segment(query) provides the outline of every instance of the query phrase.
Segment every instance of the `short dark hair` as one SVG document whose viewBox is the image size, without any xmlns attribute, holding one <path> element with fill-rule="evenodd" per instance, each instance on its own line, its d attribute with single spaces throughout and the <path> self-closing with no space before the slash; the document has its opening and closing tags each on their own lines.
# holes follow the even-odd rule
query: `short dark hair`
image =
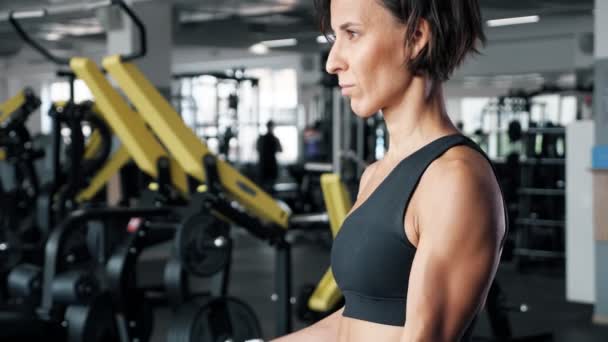
<svg viewBox="0 0 608 342">
<path fill-rule="evenodd" d="M 408 67 L 416 75 L 426 75 L 434 80 L 447 81 L 455 70 L 464 60 L 469 53 L 479 53 L 477 43 L 485 44 L 486 40 L 478 0 L 374 0 L 384 7 L 401 23 L 407 26 L 405 42 L 406 47 L 411 43 L 416 29 L 421 19 L 428 21 L 431 31 L 431 36 L 428 45 L 414 58 L 408 63 Z M 331 17 L 330 8 L 331 0 L 314 0 L 321 31 L 327 35 L 331 30 Z"/>
</svg>

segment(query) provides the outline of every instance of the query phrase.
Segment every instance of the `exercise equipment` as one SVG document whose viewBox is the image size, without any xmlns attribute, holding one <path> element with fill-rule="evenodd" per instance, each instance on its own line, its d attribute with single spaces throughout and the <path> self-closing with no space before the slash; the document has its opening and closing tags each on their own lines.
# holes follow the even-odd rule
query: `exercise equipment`
<svg viewBox="0 0 608 342">
<path fill-rule="evenodd" d="M 188 217 L 183 221 L 179 225 L 175 239 L 175 247 L 178 257 L 186 271 L 194 275 L 201 277 L 207 277 L 217 273 L 221 270 L 225 268 L 230 261 L 231 245 L 231 240 L 229 234 L 230 228 L 228 223 L 215 217 L 208 213 L 201 212 Z"/>
<path fill-rule="evenodd" d="M 343 305 L 343 298 L 331 271 L 329 268 L 323 276 L 319 283 L 315 286 L 306 286 L 300 290 L 297 310 L 298 316 L 301 320 L 310 323 L 315 322 L 330 314 Z M 335 174 L 323 174 L 321 177 L 321 184 L 332 235 L 334 239 L 352 206 L 352 202 L 346 188 L 339 175 Z"/>
<path fill-rule="evenodd" d="M 218 298 L 205 298 L 201 300 L 192 302 L 185 305 L 177 310 L 172 324 L 169 329 L 167 339 L 168 341 L 177 342 L 204 341 L 202 342 L 237 341 L 244 341 L 262 337 L 260 324 L 255 314 L 247 304 L 235 298 L 227 297 L 220 297 Z"/>
<path fill-rule="evenodd" d="M 270 242 L 277 250 L 277 295 L 278 299 L 277 326 L 278 334 L 283 335 L 291 330 L 289 285 L 290 277 L 289 246 L 284 239 L 284 234 L 289 222 L 289 212 L 256 185 L 225 162 L 217 159 L 210 154 L 207 148 L 181 120 L 179 116 L 157 90 L 141 73 L 134 64 L 124 62 L 119 55 L 104 58 L 103 64 L 108 74 L 114 78 L 142 116 L 187 174 L 200 182 L 204 182 L 204 186 L 199 186 L 196 193 L 191 195 L 190 206 L 196 212 L 202 210 L 211 212 L 215 216 L 243 227 L 255 236 Z M 173 279 L 176 284 L 168 287 L 180 290 L 180 276 Z M 173 275 L 179 272 L 168 272 Z"/>
<path fill-rule="evenodd" d="M 0 106 L 0 146 L 3 152 L 3 159 L 7 166 L 11 166 L 13 170 L 12 184 L 8 189 L 0 182 L 0 298 L 8 297 L 5 280 L 12 268 L 24 260 L 31 259 L 36 249 L 36 243 L 40 238 L 40 233 L 28 217 L 31 213 L 40 190 L 39 178 L 34 163 L 45 155 L 42 151 L 34 147 L 31 135 L 25 124 L 30 115 L 40 106 L 40 101 L 30 88 L 26 88 Z"/>
<path fill-rule="evenodd" d="M 48 221 L 62 223 L 50 231 L 46 245 L 41 282 L 39 306 L 35 313 L 40 320 L 61 333 L 70 341 L 95 340 L 118 340 L 118 325 L 114 323 L 115 314 L 110 295 L 105 283 L 103 266 L 115 244 L 116 234 L 107 228 L 115 224 L 119 226 L 130 218 L 130 214 L 153 216 L 156 211 L 152 209 L 152 213 L 137 211 L 126 214 L 112 210 L 97 212 L 88 209 L 68 215 L 69 212 L 93 199 L 107 181 L 128 159 L 126 149 L 119 149 L 110 163 L 103 167 L 100 175 L 92 180 L 89 187 L 85 188 L 86 182 L 82 174 L 98 170 L 109 151 L 109 144 L 104 146 L 104 141 L 109 141 L 110 130 L 101 128 L 100 122 L 106 122 L 108 117 L 91 103 L 77 104 L 70 102 L 53 105 L 54 123 L 54 132 L 57 136 L 62 122 L 70 128 L 72 143 L 68 152 L 70 156 L 69 172 L 66 178 L 67 185 L 53 187 L 47 207 L 52 208 L 51 201 L 59 197 L 59 205 L 49 212 Z M 16 20 L 21 14 L 12 12 L 9 19 L 22 38 L 49 59 L 61 64 L 66 61 L 56 57 L 28 37 Z M 90 138 L 88 147 L 84 148 L 81 125 L 86 120 L 95 132 Z M 141 147 L 140 143 L 149 143 L 142 149 L 153 148 L 162 153 L 162 149 L 152 136 L 130 146 Z M 55 179 L 60 177 L 58 148 L 54 148 Z M 124 133 L 124 120 L 113 120 L 112 130 Z M 140 316 L 148 316 L 140 319 L 148 319 L 150 312 L 145 310 Z M 16 283 L 17 288 L 30 284 L 26 280 L 25 285 Z M 95 163 L 87 163 L 86 157 L 90 157 Z M 101 116 L 88 115 L 97 111 Z M 144 332 L 142 336 L 149 338 L 150 326 L 146 337 Z M 137 308 L 146 308 L 143 302 Z M 103 7 L 108 4 L 96 4 Z M 76 75 L 70 75 L 72 81 Z"/>
</svg>

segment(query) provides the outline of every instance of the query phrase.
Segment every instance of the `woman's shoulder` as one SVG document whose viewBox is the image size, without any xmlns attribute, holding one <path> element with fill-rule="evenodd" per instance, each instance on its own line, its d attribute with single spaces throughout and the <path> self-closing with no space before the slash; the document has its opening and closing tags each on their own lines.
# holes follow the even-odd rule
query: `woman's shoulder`
<svg viewBox="0 0 608 342">
<path fill-rule="evenodd" d="M 457 180 L 458 177 L 464 177 L 473 181 L 495 180 L 495 176 L 491 164 L 482 153 L 466 145 L 460 145 L 452 148 L 430 165 L 426 173 L 430 177 L 451 180 Z"/>
<path fill-rule="evenodd" d="M 484 155 L 472 148 L 463 145 L 452 148 L 430 165 L 420 181 L 419 187 L 422 197 L 439 205 L 446 196 L 451 196 L 455 199 L 472 203 L 482 202 L 489 206 L 501 206 L 501 194 L 499 185 L 491 165 Z"/>
</svg>

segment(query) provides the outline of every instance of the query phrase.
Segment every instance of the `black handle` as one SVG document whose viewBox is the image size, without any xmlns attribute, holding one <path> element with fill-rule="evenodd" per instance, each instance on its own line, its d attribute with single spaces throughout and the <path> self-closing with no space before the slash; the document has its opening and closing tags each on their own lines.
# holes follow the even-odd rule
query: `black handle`
<svg viewBox="0 0 608 342">
<path fill-rule="evenodd" d="M 43 9 L 32 11 L 10 11 L 8 19 L 10 23 L 21 38 L 28 44 L 49 60 L 58 65 L 63 66 L 69 66 L 70 58 L 60 57 L 53 54 L 46 48 L 32 38 L 23 28 L 18 19 L 41 18 L 53 13 L 47 9 Z M 121 55 L 121 59 L 126 62 L 140 58 L 146 55 L 147 51 L 147 35 L 145 27 L 143 23 L 130 7 L 122 0 L 107 0 L 89 4 L 85 7 L 90 10 L 112 6 L 118 6 L 131 20 L 137 28 L 140 40 L 139 50 L 127 55 Z"/>
<path fill-rule="evenodd" d="M 139 38 L 140 43 L 139 50 L 127 55 L 121 55 L 121 60 L 124 62 L 128 62 L 145 56 L 147 52 L 147 33 L 145 27 L 143 23 L 140 19 L 128 5 L 122 0 L 110 0 L 111 4 L 119 6 L 127 15 L 133 22 L 137 28 L 139 33 Z"/>
<path fill-rule="evenodd" d="M 65 65 L 69 65 L 69 59 L 60 57 L 54 55 L 47 49 L 33 39 L 32 39 L 30 35 L 26 33 L 22 26 L 17 19 L 18 17 L 23 18 L 38 18 L 43 17 L 47 15 L 47 10 L 42 10 L 40 11 L 36 11 L 20 12 L 10 11 L 8 19 L 10 24 L 14 27 L 15 30 L 22 39 L 33 48 L 43 55 L 45 57 L 56 64 L 61 66 Z"/>
</svg>

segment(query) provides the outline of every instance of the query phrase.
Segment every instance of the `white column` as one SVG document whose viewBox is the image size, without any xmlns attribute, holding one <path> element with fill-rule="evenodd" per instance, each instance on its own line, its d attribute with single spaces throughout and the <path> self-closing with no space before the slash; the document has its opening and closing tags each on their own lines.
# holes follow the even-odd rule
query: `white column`
<svg viewBox="0 0 608 342">
<path fill-rule="evenodd" d="M 170 97 L 171 76 L 173 21 L 173 7 L 171 1 L 157 1 L 137 2 L 127 1 L 142 21 L 147 31 L 147 55 L 142 59 L 135 61 L 143 73 L 165 96 Z M 139 46 L 139 38 L 136 27 L 125 14 L 121 20 L 116 20 L 115 12 L 106 12 L 109 24 L 107 42 L 107 54 L 124 54 L 131 53 L 137 50 Z"/>
<path fill-rule="evenodd" d="M 608 169 L 603 161 L 608 157 L 608 46 L 608 0 L 595 0 L 595 56 L 594 71 L 595 75 L 594 98 L 594 118 L 596 130 L 596 154 L 594 154 L 594 169 L 593 178 L 595 195 L 594 196 L 594 210 L 601 212 L 607 209 L 608 205 L 601 200 L 601 193 L 608 191 Z M 595 243 L 596 251 L 595 273 L 596 279 L 596 301 L 594 319 L 596 323 L 608 324 L 608 272 L 606 272 L 606 266 L 608 262 L 608 240 L 606 239 L 608 227 L 604 215 L 595 215 L 595 221 L 596 239 Z M 598 149 L 602 152 L 597 153 Z"/>
</svg>

